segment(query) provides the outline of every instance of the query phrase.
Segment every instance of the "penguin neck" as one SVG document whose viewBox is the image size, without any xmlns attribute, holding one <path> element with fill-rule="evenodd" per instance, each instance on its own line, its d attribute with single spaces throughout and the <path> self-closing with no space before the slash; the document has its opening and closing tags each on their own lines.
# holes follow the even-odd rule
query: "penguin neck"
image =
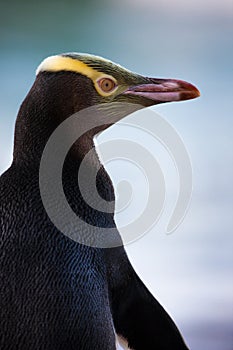
<svg viewBox="0 0 233 350">
<path fill-rule="evenodd" d="M 13 161 L 16 163 L 26 164 L 28 167 L 32 163 L 34 167 L 38 167 L 46 144 L 53 132 L 65 118 L 74 113 L 72 105 L 64 104 L 62 99 L 52 97 L 54 96 L 49 90 L 49 85 L 45 85 L 46 79 L 43 83 L 43 75 L 41 78 L 36 80 L 21 106 L 17 118 L 15 127 L 14 146 Z"/>
<path fill-rule="evenodd" d="M 58 126 L 71 115 L 77 111 L 77 106 L 65 103 L 70 97 L 70 89 L 64 89 L 63 92 L 63 98 L 60 99 L 56 97 L 53 101 L 53 97 L 45 87 L 45 81 L 41 83 L 37 81 L 32 87 L 28 95 L 24 101 L 19 111 L 16 123 L 15 131 L 14 150 L 13 163 L 24 168 L 24 173 L 39 175 L 40 163 L 46 145 L 49 139 Z M 84 159 L 85 159 L 85 171 L 87 175 L 86 183 L 88 187 L 88 177 L 92 174 L 97 175 L 96 179 L 97 181 L 98 191 L 103 198 L 110 201 L 114 200 L 114 191 L 111 180 L 100 161 L 95 149 L 94 140 L 94 135 L 100 130 L 91 130 L 76 141 L 71 148 L 67 155 L 63 166 L 64 182 L 67 188 L 74 183 L 73 178 L 77 183 L 77 173 Z M 69 141 L 69 133 L 63 137 Z M 90 153 L 89 157 L 85 156 Z M 39 80 L 43 80 L 42 76 Z M 67 91 L 67 96 L 64 95 Z"/>
</svg>

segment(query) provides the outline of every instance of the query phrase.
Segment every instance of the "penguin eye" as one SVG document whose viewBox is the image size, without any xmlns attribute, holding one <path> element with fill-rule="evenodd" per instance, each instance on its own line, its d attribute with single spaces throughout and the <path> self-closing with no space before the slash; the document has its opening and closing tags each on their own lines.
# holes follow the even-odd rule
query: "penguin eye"
<svg viewBox="0 0 233 350">
<path fill-rule="evenodd" d="M 116 84 L 112 79 L 108 78 L 103 78 L 99 80 L 98 83 L 99 86 L 103 92 L 108 93 L 114 90 L 116 86 Z"/>
</svg>

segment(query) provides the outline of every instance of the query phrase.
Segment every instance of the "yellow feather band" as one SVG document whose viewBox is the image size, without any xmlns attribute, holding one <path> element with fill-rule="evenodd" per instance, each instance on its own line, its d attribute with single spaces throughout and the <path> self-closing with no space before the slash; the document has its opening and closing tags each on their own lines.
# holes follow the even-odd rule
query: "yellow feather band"
<svg viewBox="0 0 233 350">
<path fill-rule="evenodd" d="M 45 59 L 39 66 L 36 71 L 36 75 L 44 71 L 50 72 L 69 71 L 79 73 L 86 76 L 92 80 L 98 93 L 102 96 L 106 97 L 112 95 L 115 91 L 108 93 L 101 90 L 98 84 L 98 81 L 103 78 L 108 78 L 113 80 L 117 84 L 116 80 L 113 76 L 107 75 L 107 74 L 94 69 L 90 67 L 82 61 L 68 57 L 56 55 L 57 56 L 51 56 Z"/>
</svg>

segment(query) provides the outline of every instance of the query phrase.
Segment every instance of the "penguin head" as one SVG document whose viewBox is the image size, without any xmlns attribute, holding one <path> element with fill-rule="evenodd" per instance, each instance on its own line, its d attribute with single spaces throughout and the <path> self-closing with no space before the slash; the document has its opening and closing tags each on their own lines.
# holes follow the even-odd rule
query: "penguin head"
<svg viewBox="0 0 233 350">
<path fill-rule="evenodd" d="M 140 106 L 140 108 L 155 105 L 160 103 L 184 100 L 195 98 L 199 96 L 199 92 L 197 88 L 191 84 L 184 81 L 172 79 L 149 78 L 132 72 L 108 60 L 94 55 L 75 53 L 68 53 L 47 57 L 39 66 L 36 72 L 36 79 L 32 87 L 22 105 L 17 118 L 15 133 L 15 146 L 14 155 L 18 156 L 23 149 L 24 154 L 29 153 L 37 153 L 40 155 L 47 141 L 55 129 L 65 120 L 73 114 L 91 106 L 102 105 L 118 102 Z M 92 132 L 85 141 L 87 143 L 93 136 L 113 124 L 111 123 L 104 124 Z M 120 119 L 133 111 L 132 109 L 128 114 L 127 110 L 120 114 Z"/>
<path fill-rule="evenodd" d="M 76 96 L 72 95 L 70 103 L 74 102 L 75 96 L 79 98 L 79 107 L 77 106 L 79 110 L 86 106 L 103 103 L 118 102 L 134 103 L 146 107 L 161 103 L 185 100 L 198 97 L 200 94 L 197 88 L 191 84 L 184 81 L 172 79 L 148 78 L 127 70 L 121 66 L 101 57 L 87 54 L 72 53 L 60 54 L 62 55 L 51 56 L 45 59 L 39 66 L 36 72 L 38 76 L 48 73 L 53 74 L 56 80 L 59 75 L 67 76 L 67 86 L 70 78 L 71 93 L 76 86 Z M 76 79 L 71 79 L 70 72 L 75 73 Z M 66 86 L 61 86 L 62 89 L 68 87 Z"/>
</svg>

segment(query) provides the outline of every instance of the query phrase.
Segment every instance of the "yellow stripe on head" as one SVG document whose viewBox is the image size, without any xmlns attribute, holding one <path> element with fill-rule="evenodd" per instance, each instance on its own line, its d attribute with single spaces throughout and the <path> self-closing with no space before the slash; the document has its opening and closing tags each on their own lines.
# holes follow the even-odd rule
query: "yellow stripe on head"
<svg viewBox="0 0 233 350">
<path fill-rule="evenodd" d="M 85 63 L 77 59 L 66 56 L 55 55 L 57 56 L 51 56 L 45 59 L 39 66 L 36 71 L 36 76 L 41 72 L 51 72 L 68 71 L 78 73 L 84 75 L 92 80 L 97 91 L 100 95 L 106 97 L 112 95 L 116 90 L 107 93 L 101 90 L 98 84 L 98 81 L 105 78 L 112 79 L 117 86 L 117 82 L 114 77 L 103 72 L 97 70 L 89 66 Z"/>
</svg>

